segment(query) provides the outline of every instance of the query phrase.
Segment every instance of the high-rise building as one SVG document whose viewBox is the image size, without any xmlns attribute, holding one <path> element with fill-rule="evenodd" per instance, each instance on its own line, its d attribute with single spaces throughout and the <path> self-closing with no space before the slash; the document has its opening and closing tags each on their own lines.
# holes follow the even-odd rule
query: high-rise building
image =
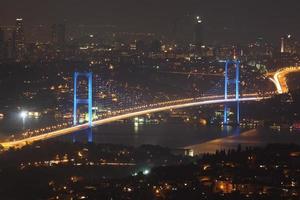
<svg viewBox="0 0 300 200">
<path fill-rule="evenodd" d="M 0 27 L 0 60 L 3 60 L 4 58 L 4 48 L 5 46 L 4 41 L 5 43 L 4 38 L 4 32 Z"/>
<path fill-rule="evenodd" d="M 283 53 L 295 54 L 296 52 L 297 47 L 296 42 L 292 36 L 293 35 L 289 34 L 281 38 L 281 48 L 280 52 Z"/>
<path fill-rule="evenodd" d="M 0 45 L 4 43 L 4 32 L 0 26 Z"/>
<path fill-rule="evenodd" d="M 5 50 L 5 58 L 11 60 L 11 59 L 15 59 L 16 57 L 15 41 L 15 31 L 11 34 L 11 38 L 10 38 L 6 41 Z"/>
<path fill-rule="evenodd" d="M 283 36 L 281 39 L 281 48 L 280 52 L 283 53 L 285 52 L 285 39 Z"/>
<path fill-rule="evenodd" d="M 150 46 L 150 49 L 152 52 L 156 52 L 157 53 L 161 51 L 162 47 L 161 41 L 160 41 L 156 39 L 154 40 L 153 40 Z"/>
<path fill-rule="evenodd" d="M 198 48 L 204 45 L 203 40 L 203 22 L 201 18 L 199 17 L 201 16 L 196 16 L 195 24 L 194 37 L 194 43 L 196 46 Z"/>
<path fill-rule="evenodd" d="M 63 48 L 65 45 L 66 32 L 66 28 L 65 24 L 54 24 L 52 27 L 52 41 L 53 45 L 54 45 L 59 48 Z"/>
<path fill-rule="evenodd" d="M 45 43 L 49 42 L 49 30 L 51 28 L 45 25 L 40 25 L 42 24 L 38 25 L 31 26 L 31 29 L 29 34 L 26 34 L 26 42 L 35 43 Z"/>
<path fill-rule="evenodd" d="M 23 60 L 25 53 L 25 37 L 24 30 L 23 19 L 21 18 L 17 18 L 16 21 L 16 25 L 15 36 L 14 41 L 15 43 L 16 59 L 19 61 Z"/>
</svg>

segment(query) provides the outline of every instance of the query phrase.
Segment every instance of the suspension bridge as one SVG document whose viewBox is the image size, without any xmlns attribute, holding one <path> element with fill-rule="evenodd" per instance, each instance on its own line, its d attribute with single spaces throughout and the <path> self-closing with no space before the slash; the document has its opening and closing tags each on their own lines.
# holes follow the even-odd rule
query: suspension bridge
<svg viewBox="0 0 300 200">
<path fill-rule="evenodd" d="M 92 118 L 92 72 L 84 73 L 74 72 L 74 78 L 73 121 L 73 125 L 70 127 L 60 129 L 22 139 L 0 143 L 5 149 L 12 148 L 18 148 L 32 143 L 38 141 L 45 140 L 65 135 L 92 128 L 93 127 L 137 116 L 143 115 L 176 109 L 205 105 L 220 104 L 224 104 L 224 117 L 223 124 L 227 125 L 229 120 L 228 116 L 229 106 L 235 105 L 236 109 L 236 124 L 239 124 L 240 120 L 240 102 L 259 101 L 269 97 L 269 95 L 262 96 L 256 93 L 240 95 L 240 82 L 239 78 L 240 74 L 240 62 L 236 60 L 229 60 L 225 62 L 224 85 L 224 94 L 220 95 L 209 95 L 193 98 L 187 98 L 145 105 L 135 106 L 130 108 L 113 111 L 111 114 L 107 115 L 101 119 L 93 121 Z M 87 79 L 88 94 L 86 99 L 77 98 L 77 87 L 78 77 L 83 77 Z M 77 114 L 78 106 L 82 104 L 87 105 L 88 109 L 88 122 L 83 124 L 78 124 Z M 91 130 L 88 135 L 88 141 L 92 143 L 93 137 Z M 234 86 L 234 91 L 232 94 L 229 90 L 229 86 Z M 230 77 L 230 72 L 229 68 L 233 69 L 234 75 Z"/>
</svg>

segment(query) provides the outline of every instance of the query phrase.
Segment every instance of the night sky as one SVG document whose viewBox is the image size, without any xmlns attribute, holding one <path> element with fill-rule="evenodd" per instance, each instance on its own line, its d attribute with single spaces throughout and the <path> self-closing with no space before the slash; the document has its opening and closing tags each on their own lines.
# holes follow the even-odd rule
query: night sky
<svg viewBox="0 0 300 200">
<path fill-rule="evenodd" d="M 188 15 L 199 15 L 203 17 L 205 23 L 206 39 L 211 42 L 218 40 L 220 41 L 225 40 L 240 41 L 253 40 L 260 36 L 275 42 L 281 35 L 289 33 L 293 34 L 296 38 L 300 37 L 300 0 L 196 0 L 23 0 L 1 0 L 0 13 L 0 24 L 5 25 L 14 24 L 15 17 L 23 17 L 25 21 L 25 25 L 42 24 L 49 24 L 65 20 L 70 24 L 83 24 L 98 25 L 111 24 L 116 25 L 122 29 L 128 31 L 145 31 L 158 32 L 167 35 L 172 32 L 172 28 L 175 22 Z"/>
</svg>

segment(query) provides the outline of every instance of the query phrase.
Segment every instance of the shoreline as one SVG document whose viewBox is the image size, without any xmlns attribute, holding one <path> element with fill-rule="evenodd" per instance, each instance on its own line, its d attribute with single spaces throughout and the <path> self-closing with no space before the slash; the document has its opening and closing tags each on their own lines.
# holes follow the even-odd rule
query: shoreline
<svg viewBox="0 0 300 200">
<path fill-rule="evenodd" d="M 183 147 L 183 149 L 187 149 L 192 150 L 192 151 L 194 155 L 198 155 L 206 153 L 214 153 L 218 150 L 225 150 L 237 148 L 239 144 L 243 146 L 257 146 L 263 144 L 262 141 L 257 140 L 258 133 L 258 129 L 253 129 L 242 132 L 240 135 L 232 135 L 227 137 L 215 139 L 210 141 L 194 145 L 187 146 Z"/>
</svg>

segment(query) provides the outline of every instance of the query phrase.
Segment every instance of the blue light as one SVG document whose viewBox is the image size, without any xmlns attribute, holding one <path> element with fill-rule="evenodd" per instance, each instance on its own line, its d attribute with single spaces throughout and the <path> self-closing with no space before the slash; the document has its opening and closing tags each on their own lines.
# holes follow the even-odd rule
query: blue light
<svg viewBox="0 0 300 200">
<path fill-rule="evenodd" d="M 86 73 L 81 73 L 75 72 L 74 75 L 74 93 L 73 112 L 73 124 L 74 126 L 77 125 L 77 105 L 80 104 L 88 104 L 88 123 L 90 130 L 91 128 L 92 126 L 92 103 L 92 83 L 93 77 L 92 72 Z M 88 80 L 88 99 L 81 99 L 77 98 L 77 81 L 79 76 L 83 76 L 87 78 Z M 93 140 L 92 136 L 92 132 L 91 130 L 89 131 L 88 136 L 88 142 L 92 142 Z M 73 139 L 73 141 L 76 141 L 76 139 Z"/>
<path fill-rule="evenodd" d="M 235 84 L 235 97 L 237 102 L 236 113 L 236 123 L 239 124 L 240 122 L 240 100 L 239 81 L 239 77 L 240 71 L 239 73 L 240 62 L 237 60 L 227 60 L 225 66 L 225 76 L 224 93 L 224 97 L 226 101 L 228 98 L 228 88 L 229 84 Z M 235 67 L 235 79 L 233 80 L 229 80 L 228 75 L 228 68 L 229 64 L 233 64 Z M 228 124 L 228 106 L 226 103 L 224 106 L 224 118 L 223 123 L 224 125 Z"/>
<path fill-rule="evenodd" d="M 74 93 L 73 108 L 73 124 L 74 126 L 77 125 L 77 82 L 78 74 L 76 71 L 74 74 Z"/>
</svg>

